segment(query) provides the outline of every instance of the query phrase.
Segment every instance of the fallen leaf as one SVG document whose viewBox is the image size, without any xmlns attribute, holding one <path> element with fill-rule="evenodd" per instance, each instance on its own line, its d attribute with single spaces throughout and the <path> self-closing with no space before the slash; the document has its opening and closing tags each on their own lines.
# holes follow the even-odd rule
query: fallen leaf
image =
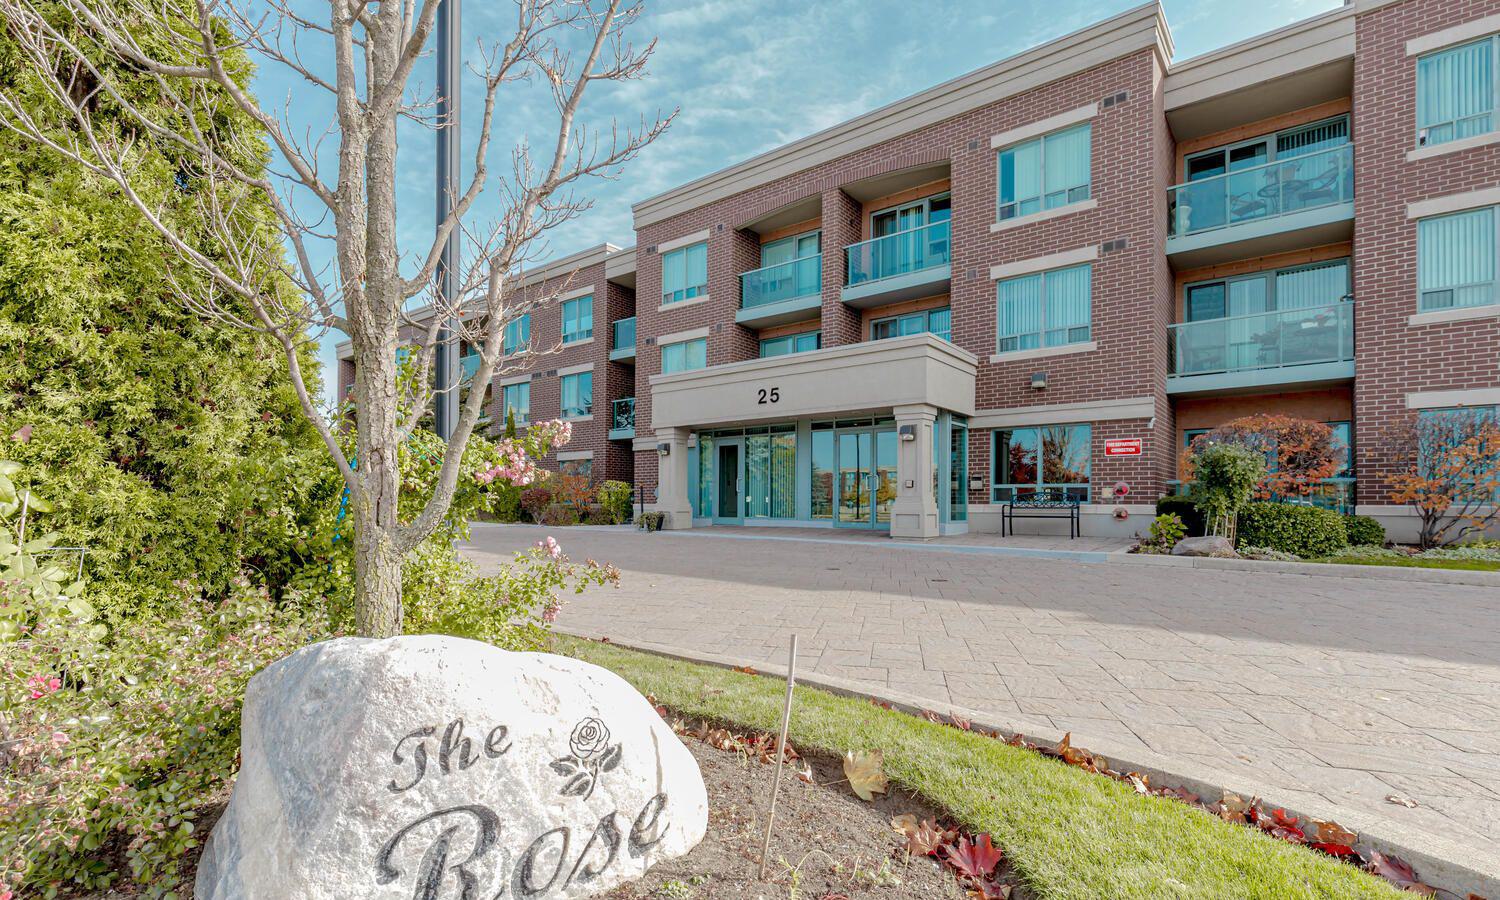
<svg viewBox="0 0 1500 900">
<path fill-rule="evenodd" d="M 1001 850 L 993 846 L 990 835 L 986 833 L 969 839 L 961 838 L 952 844 L 944 846 L 944 851 L 950 864 L 960 873 L 981 880 L 988 876 L 998 865 L 1003 855 Z"/>
<path fill-rule="evenodd" d="M 1309 842 L 1319 849 L 1336 856 L 1349 855 L 1353 853 L 1353 846 L 1357 839 L 1357 834 L 1332 821 L 1310 820 L 1311 827 L 1308 831 Z"/>
<path fill-rule="evenodd" d="M 31 438 L 33 427 L 30 423 L 20 428 L 11 435 L 12 440 L 22 443 L 28 443 Z"/>
<path fill-rule="evenodd" d="M 955 715 L 951 715 L 949 724 L 961 730 L 968 731 L 972 731 L 972 725 L 971 721 L 962 717 Z"/>
<path fill-rule="evenodd" d="M 1131 785 L 1138 794 L 1146 794 L 1150 793 L 1149 780 L 1147 776 L 1135 772 L 1131 772 L 1126 774 L 1125 778 Z"/>
<path fill-rule="evenodd" d="M 888 786 L 888 780 L 883 771 L 883 751 L 878 749 L 871 751 L 852 751 L 845 754 L 843 760 L 843 769 L 853 791 L 863 800 L 872 802 L 876 793 L 886 793 Z"/>
<path fill-rule="evenodd" d="M 1366 866 L 1367 870 L 1385 879 L 1405 891 L 1425 896 L 1436 896 L 1436 889 L 1419 881 L 1413 868 L 1404 861 L 1396 857 L 1383 854 L 1377 851 L 1372 851 Z"/>
<path fill-rule="evenodd" d="M 733 667 L 733 671 L 752 676 L 758 675 L 757 670 L 750 666 L 746 665 L 742 666 Z"/>
<path fill-rule="evenodd" d="M 1008 900 L 1011 893 L 1011 886 L 988 881 L 978 880 L 966 882 L 966 887 L 972 900 Z"/>
<path fill-rule="evenodd" d="M 804 763 L 799 767 L 794 766 L 794 770 L 798 778 L 806 784 L 815 784 L 812 768 L 810 764 Z"/>
<path fill-rule="evenodd" d="M 1386 802 L 1402 806 L 1406 808 L 1417 808 L 1419 804 L 1414 799 L 1393 794 L 1386 797 Z"/>
<path fill-rule="evenodd" d="M 917 828 L 919 823 L 919 818 L 914 814 L 908 813 L 895 816 L 890 820 L 890 827 L 897 833 L 903 835 L 909 834 Z"/>
<path fill-rule="evenodd" d="M 942 717 L 934 711 L 926 709 L 921 710 L 921 717 L 931 722 L 940 724 L 944 723 Z"/>
<path fill-rule="evenodd" d="M 1254 800 L 1247 801 L 1238 795 L 1225 791 L 1217 809 L 1218 816 L 1226 821 L 1240 823 L 1253 822 L 1256 817 Z"/>
</svg>

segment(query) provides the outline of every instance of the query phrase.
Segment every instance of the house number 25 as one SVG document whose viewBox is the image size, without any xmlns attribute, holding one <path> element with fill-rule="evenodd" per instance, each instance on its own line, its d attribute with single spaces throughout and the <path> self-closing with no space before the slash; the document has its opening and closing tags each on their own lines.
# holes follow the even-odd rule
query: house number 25
<svg viewBox="0 0 1500 900">
<path fill-rule="evenodd" d="M 773 387 L 768 389 L 764 388 L 758 389 L 758 405 L 774 404 L 780 401 L 779 388 Z"/>
</svg>

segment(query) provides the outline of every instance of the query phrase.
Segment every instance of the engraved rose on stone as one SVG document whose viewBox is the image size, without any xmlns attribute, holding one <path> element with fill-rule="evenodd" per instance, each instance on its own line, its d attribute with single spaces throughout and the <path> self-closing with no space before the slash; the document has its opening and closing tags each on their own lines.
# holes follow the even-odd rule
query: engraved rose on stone
<svg viewBox="0 0 1500 900">
<path fill-rule="evenodd" d="M 554 760 L 548 766 L 566 780 L 559 792 L 563 796 L 577 796 L 586 800 L 592 795 L 601 774 L 615 769 L 622 760 L 622 748 L 620 744 L 610 745 L 610 731 L 604 722 L 596 717 L 587 717 L 577 724 L 569 737 L 569 754 Z"/>
</svg>

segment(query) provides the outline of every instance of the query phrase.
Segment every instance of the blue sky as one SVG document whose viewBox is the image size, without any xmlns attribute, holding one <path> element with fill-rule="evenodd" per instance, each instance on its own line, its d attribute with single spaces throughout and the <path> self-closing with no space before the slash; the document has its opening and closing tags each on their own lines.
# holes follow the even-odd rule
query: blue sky
<svg viewBox="0 0 1500 900">
<path fill-rule="evenodd" d="M 622 85 L 606 85 L 587 99 L 584 119 L 607 126 L 611 116 L 628 125 L 660 110 L 682 109 L 672 128 L 614 181 L 595 180 L 582 187 L 594 206 L 578 219 L 551 233 L 544 256 L 557 257 L 608 240 L 625 246 L 633 242 L 630 207 L 634 202 L 1138 5 L 1136 0 L 834 0 L 647 0 L 647 11 L 634 29 L 638 43 L 657 35 L 659 43 L 646 79 Z M 1336 0 L 1165 0 L 1179 61 L 1341 5 Z M 402 243 L 415 253 L 427 245 L 433 226 L 434 139 L 431 132 L 412 126 L 402 134 L 400 196 Z M 284 111 L 294 134 L 319 133 L 333 117 L 330 99 L 267 63 L 255 84 L 264 104 Z M 553 122 L 547 98 L 524 86 L 503 102 L 491 151 L 492 171 L 507 172 L 512 148 L 526 135 L 543 143 Z M 466 53 L 475 58 L 479 40 L 504 40 L 513 10 L 509 0 L 468 1 L 463 12 Z M 326 340 L 320 354 L 328 378 L 332 379 L 333 340 Z M 421 76 L 420 91 L 431 92 L 431 68 Z M 471 130 L 464 138 L 467 158 L 478 139 Z M 466 110 L 477 110 L 478 97 L 466 89 Z M 486 219 L 486 198 L 480 199 L 477 216 Z"/>
</svg>

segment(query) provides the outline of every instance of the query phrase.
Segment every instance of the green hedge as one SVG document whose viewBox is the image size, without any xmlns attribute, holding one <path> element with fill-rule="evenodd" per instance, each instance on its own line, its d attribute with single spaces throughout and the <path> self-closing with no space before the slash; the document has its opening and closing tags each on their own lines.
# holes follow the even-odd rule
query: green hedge
<svg viewBox="0 0 1500 900">
<path fill-rule="evenodd" d="M 1159 499 L 1156 505 L 1156 515 L 1176 514 L 1182 521 L 1186 529 L 1186 536 L 1201 536 L 1205 534 L 1203 514 L 1199 512 L 1191 498 L 1184 496 L 1169 496 Z"/>
<path fill-rule="evenodd" d="M 1336 512 L 1315 507 L 1272 502 L 1253 502 L 1240 512 L 1237 525 L 1237 547 L 1261 547 L 1295 554 L 1303 558 L 1317 558 L 1333 555 L 1349 545 L 1344 517 Z"/>
<path fill-rule="evenodd" d="M 1386 534 L 1382 525 L 1376 520 L 1368 516 L 1354 515 L 1347 515 L 1343 518 L 1350 546 L 1383 546 L 1386 540 Z"/>
</svg>

